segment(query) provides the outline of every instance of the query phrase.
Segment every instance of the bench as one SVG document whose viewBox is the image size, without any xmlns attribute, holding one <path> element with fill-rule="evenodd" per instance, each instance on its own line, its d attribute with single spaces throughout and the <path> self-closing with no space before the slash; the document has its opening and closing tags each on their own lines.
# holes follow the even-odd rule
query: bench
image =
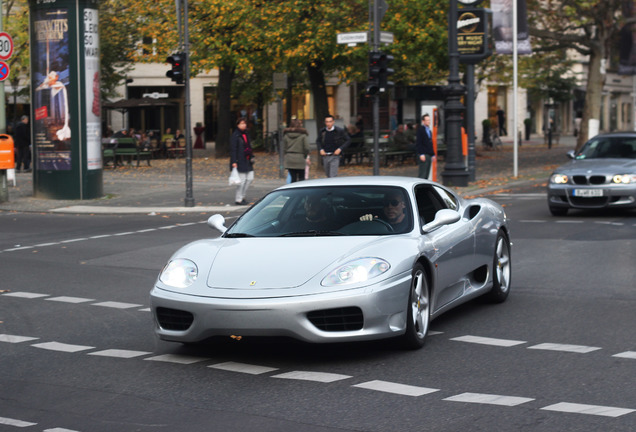
<svg viewBox="0 0 636 432">
<path fill-rule="evenodd" d="M 133 138 L 108 138 L 102 140 L 103 161 L 105 166 L 109 159 L 112 160 L 114 170 L 120 164 L 123 159 L 128 159 L 129 164 L 132 165 L 133 159 L 137 161 L 136 167 L 139 167 L 142 159 L 147 161 L 148 166 L 150 166 L 150 160 L 152 156 L 152 150 L 140 148 L 137 144 L 137 140 Z"/>
</svg>

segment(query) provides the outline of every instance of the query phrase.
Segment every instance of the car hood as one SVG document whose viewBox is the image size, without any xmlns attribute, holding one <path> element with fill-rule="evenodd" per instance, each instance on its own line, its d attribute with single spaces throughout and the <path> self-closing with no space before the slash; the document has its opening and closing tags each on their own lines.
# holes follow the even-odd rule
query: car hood
<svg viewBox="0 0 636 432">
<path fill-rule="evenodd" d="M 588 170 L 595 174 L 617 174 L 621 173 L 625 174 L 636 171 L 636 160 L 632 159 L 610 158 L 608 159 L 589 159 L 573 160 L 567 164 L 561 166 L 554 172 L 576 174 L 589 174 Z"/>
</svg>

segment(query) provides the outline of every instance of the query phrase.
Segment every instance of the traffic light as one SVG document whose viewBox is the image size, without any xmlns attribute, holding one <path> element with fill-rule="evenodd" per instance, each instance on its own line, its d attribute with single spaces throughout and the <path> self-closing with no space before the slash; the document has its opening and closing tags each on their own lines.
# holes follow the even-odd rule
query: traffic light
<svg viewBox="0 0 636 432">
<path fill-rule="evenodd" d="M 373 95 L 377 94 L 380 90 L 380 67 L 381 53 L 377 52 L 369 52 L 369 61 L 368 80 L 367 84 L 366 91 L 368 95 Z"/>
<path fill-rule="evenodd" d="M 178 84 L 183 84 L 184 80 L 184 72 L 186 65 L 186 54 L 182 52 L 178 52 L 171 55 L 167 58 L 167 62 L 173 66 L 170 71 L 166 72 L 166 76 Z"/>
<path fill-rule="evenodd" d="M 394 58 L 393 56 L 380 52 L 369 52 L 369 76 L 366 89 L 368 95 L 374 95 L 380 92 L 385 92 L 390 87 L 395 84 L 387 79 L 394 73 L 394 69 L 390 68 L 390 63 Z"/>
<path fill-rule="evenodd" d="M 388 90 L 388 88 L 394 86 L 393 82 L 388 80 L 391 75 L 394 74 L 394 69 L 389 67 L 394 58 L 392 55 L 381 53 L 380 60 L 380 78 L 379 76 L 380 91 L 383 92 Z"/>
</svg>

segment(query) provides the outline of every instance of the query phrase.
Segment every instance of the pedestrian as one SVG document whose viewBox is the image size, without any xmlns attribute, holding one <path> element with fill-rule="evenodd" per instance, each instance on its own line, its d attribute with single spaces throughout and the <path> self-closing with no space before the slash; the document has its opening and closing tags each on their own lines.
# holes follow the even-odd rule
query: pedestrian
<svg viewBox="0 0 636 432">
<path fill-rule="evenodd" d="M 498 125 L 499 132 L 499 136 L 505 136 L 507 135 L 507 131 L 505 126 L 506 120 L 506 118 L 504 110 L 499 105 L 496 112 Z"/>
<path fill-rule="evenodd" d="M 20 121 L 16 126 L 14 132 L 14 146 L 16 150 L 16 172 L 31 172 L 30 163 L 31 165 L 31 150 L 30 152 L 31 138 L 30 129 L 28 125 L 29 121 L 29 116 L 23 115 Z"/>
<path fill-rule="evenodd" d="M 350 144 L 350 138 L 347 132 L 342 128 L 335 126 L 334 116 L 329 114 L 325 118 L 325 127 L 321 130 L 317 139 L 317 146 L 320 154 L 323 158 L 323 166 L 327 177 L 337 177 L 340 159 L 340 155 L 344 149 Z"/>
<path fill-rule="evenodd" d="M 247 191 L 254 178 L 253 161 L 253 152 L 247 127 L 247 121 L 245 117 L 240 117 L 237 121 L 237 128 L 233 133 L 231 138 L 230 155 L 230 169 L 237 168 L 241 182 L 237 186 L 235 196 L 235 205 L 243 205 L 247 204 L 245 197 Z"/>
<path fill-rule="evenodd" d="M 203 149 L 205 148 L 203 135 L 205 130 L 205 128 L 201 122 L 197 122 L 195 127 L 194 130 L 196 138 L 194 146 L 194 148 L 199 149 Z"/>
<path fill-rule="evenodd" d="M 417 130 L 415 147 L 418 166 L 418 177 L 425 179 L 429 178 L 432 160 L 435 156 L 432 141 L 432 135 L 430 127 L 431 120 L 429 114 L 427 113 L 422 116 L 421 125 Z"/>
<path fill-rule="evenodd" d="M 283 133 L 284 163 L 284 167 L 288 170 L 291 177 L 291 182 L 295 182 L 305 180 L 305 170 L 307 157 L 309 156 L 310 148 L 308 136 L 308 132 L 303 126 L 302 122 L 297 119 L 293 119 L 289 128 L 286 128 Z"/>
</svg>

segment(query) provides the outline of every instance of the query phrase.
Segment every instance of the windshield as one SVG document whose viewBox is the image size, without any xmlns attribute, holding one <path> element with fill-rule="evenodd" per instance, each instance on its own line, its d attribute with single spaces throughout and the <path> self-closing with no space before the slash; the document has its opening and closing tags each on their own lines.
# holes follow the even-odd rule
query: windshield
<svg viewBox="0 0 636 432">
<path fill-rule="evenodd" d="M 576 155 L 576 159 L 618 158 L 632 159 L 636 159 L 636 138 L 628 137 L 599 137 L 591 140 L 586 143 Z"/>
<path fill-rule="evenodd" d="M 352 186 L 350 187 L 322 187 L 298 188 L 275 191 L 269 194 L 241 217 L 225 232 L 224 237 L 300 237 L 323 236 L 376 235 L 389 235 L 412 231 L 412 207 L 407 193 L 403 188 L 382 186 Z"/>
</svg>

